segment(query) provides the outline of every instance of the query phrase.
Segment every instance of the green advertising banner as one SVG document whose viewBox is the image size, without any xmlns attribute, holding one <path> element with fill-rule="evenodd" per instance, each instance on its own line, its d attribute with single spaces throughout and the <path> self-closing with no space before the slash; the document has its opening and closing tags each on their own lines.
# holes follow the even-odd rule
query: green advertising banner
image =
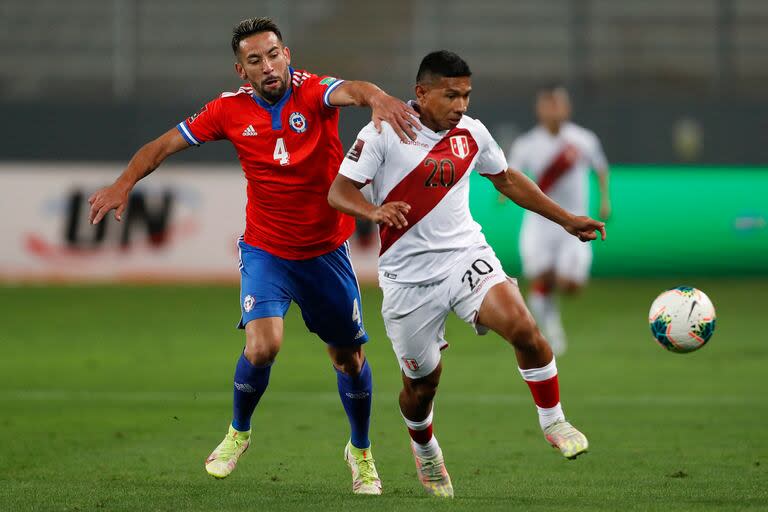
<svg viewBox="0 0 768 512">
<path fill-rule="evenodd" d="M 608 239 L 604 242 L 593 242 L 594 253 L 593 276 L 689 275 L 711 274 L 732 275 L 768 274 L 768 168 L 614 165 L 611 170 L 611 194 L 613 213 L 607 224 Z M 523 210 L 499 194 L 487 179 L 473 173 L 470 198 L 472 212 L 509 273 L 517 276 L 520 272 L 518 237 Z M 593 174 L 590 179 L 590 215 L 596 218 L 599 195 L 596 178 Z"/>
</svg>

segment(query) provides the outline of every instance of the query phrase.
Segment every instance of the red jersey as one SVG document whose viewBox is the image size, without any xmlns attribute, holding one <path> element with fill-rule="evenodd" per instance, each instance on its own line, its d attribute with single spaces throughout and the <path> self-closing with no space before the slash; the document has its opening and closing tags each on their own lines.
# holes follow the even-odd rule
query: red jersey
<svg viewBox="0 0 768 512">
<path fill-rule="evenodd" d="M 180 123 L 177 128 L 190 145 L 199 145 L 207 141 L 227 139 L 234 145 L 247 181 L 247 194 L 245 242 L 280 257 L 294 260 L 311 258 L 333 251 L 351 236 L 354 230 L 354 218 L 329 207 L 327 194 L 341 164 L 343 153 L 338 133 L 339 110 L 329 104 L 329 93 L 344 81 L 327 76 L 323 77 L 291 68 L 292 83 L 278 102 L 272 106 L 256 95 L 249 84 L 234 92 L 226 92 L 203 107 L 201 111 Z"/>
</svg>

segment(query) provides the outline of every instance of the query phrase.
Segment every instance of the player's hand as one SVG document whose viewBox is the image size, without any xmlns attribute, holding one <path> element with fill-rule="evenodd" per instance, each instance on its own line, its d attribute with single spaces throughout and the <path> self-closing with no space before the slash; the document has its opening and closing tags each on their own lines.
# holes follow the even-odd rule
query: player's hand
<svg viewBox="0 0 768 512">
<path fill-rule="evenodd" d="M 593 219 L 585 216 L 576 216 L 563 226 L 568 233 L 575 236 L 584 242 L 598 239 L 597 238 L 597 233 L 600 232 L 602 241 L 606 239 L 605 223 Z"/>
<path fill-rule="evenodd" d="M 399 229 L 405 228 L 408 224 L 406 217 L 411 208 L 409 204 L 401 201 L 394 201 L 382 205 L 373 210 L 369 216 L 370 220 L 378 224 L 382 224 Z"/>
<path fill-rule="evenodd" d="M 414 130 L 421 130 L 421 125 L 418 120 L 420 116 L 413 108 L 399 99 L 391 96 L 382 91 L 371 103 L 372 113 L 372 120 L 378 133 L 381 133 L 381 125 L 382 121 L 387 121 L 402 141 L 416 140 L 416 134 Z"/>
<path fill-rule="evenodd" d="M 121 222 L 123 213 L 128 203 L 128 197 L 130 189 L 116 183 L 112 185 L 101 189 L 90 196 L 89 201 L 91 206 L 89 216 L 89 221 L 93 224 L 98 224 L 110 210 L 115 209 L 115 219 Z"/>
</svg>

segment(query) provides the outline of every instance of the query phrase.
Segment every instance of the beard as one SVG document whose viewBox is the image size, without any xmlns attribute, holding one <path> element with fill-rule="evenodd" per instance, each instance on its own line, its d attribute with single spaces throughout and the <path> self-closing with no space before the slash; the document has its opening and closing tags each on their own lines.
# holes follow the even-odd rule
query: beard
<svg viewBox="0 0 768 512">
<path fill-rule="evenodd" d="M 257 87 L 257 91 L 260 96 L 265 100 L 270 103 L 276 103 L 285 93 L 287 89 L 287 81 L 283 78 L 279 78 L 280 82 L 277 88 L 271 87 L 273 88 L 268 89 L 261 84 Z"/>
</svg>

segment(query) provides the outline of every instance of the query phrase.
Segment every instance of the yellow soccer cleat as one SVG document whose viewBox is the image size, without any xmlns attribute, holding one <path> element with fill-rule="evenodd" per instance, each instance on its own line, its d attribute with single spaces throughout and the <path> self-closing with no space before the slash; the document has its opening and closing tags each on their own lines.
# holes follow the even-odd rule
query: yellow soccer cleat
<svg viewBox="0 0 768 512">
<path fill-rule="evenodd" d="M 205 462 L 206 471 L 212 476 L 220 479 L 225 478 L 234 470 L 239 458 L 248 448 L 251 431 L 241 432 L 236 430 L 230 425 L 228 432 L 223 440 L 208 457 Z"/>
<path fill-rule="evenodd" d="M 574 459 L 581 454 L 587 452 L 589 444 L 587 438 L 579 431 L 568 422 L 564 420 L 560 420 L 551 424 L 544 429 L 544 434 L 547 441 L 554 447 L 559 449 L 564 457 L 568 459 Z"/>
<path fill-rule="evenodd" d="M 344 449 L 344 458 L 352 473 L 352 489 L 354 494 L 373 495 L 379 495 L 383 492 L 381 482 L 377 472 L 370 448 L 364 449 L 355 448 L 349 441 Z"/>
<path fill-rule="evenodd" d="M 427 493 L 437 497 L 454 498 L 454 493 L 452 483 L 446 468 L 441 449 L 436 456 L 431 458 L 427 458 L 421 457 L 414 452 L 414 456 L 419 479 Z"/>
</svg>

